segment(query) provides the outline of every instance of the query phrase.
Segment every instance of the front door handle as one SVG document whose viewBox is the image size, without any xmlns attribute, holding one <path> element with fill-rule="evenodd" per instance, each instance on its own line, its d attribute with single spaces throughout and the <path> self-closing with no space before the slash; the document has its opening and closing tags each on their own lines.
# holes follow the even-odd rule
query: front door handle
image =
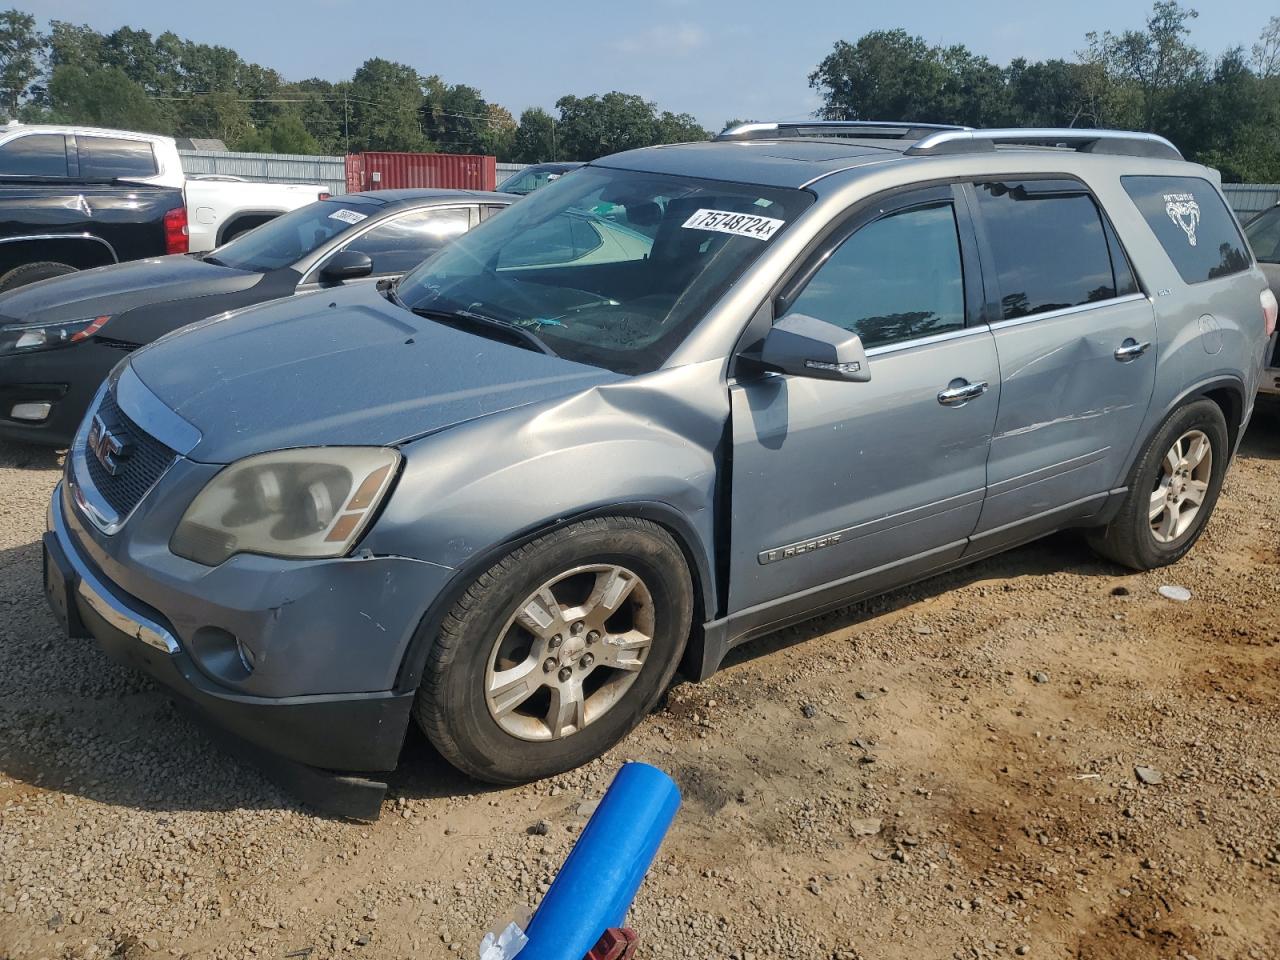
<svg viewBox="0 0 1280 960">
<path fill-rule="evenodd" d="M 943 405 L 950 406 L 959 406 L 984 394 L 988 388 L 988 383 L 984 381 L 972 383 L 963 380 L 955 381 L 937 395 L 938 402 Z"/>
<path fill-rule="evenodd" d="M 1122 362 L 1129 362 L 1143 355 L 1151 346 L 1151 341 L 1139 342 L 1132 338 L 1127 338 L 1114 352 L 1115 360 Z"/>
</svg>

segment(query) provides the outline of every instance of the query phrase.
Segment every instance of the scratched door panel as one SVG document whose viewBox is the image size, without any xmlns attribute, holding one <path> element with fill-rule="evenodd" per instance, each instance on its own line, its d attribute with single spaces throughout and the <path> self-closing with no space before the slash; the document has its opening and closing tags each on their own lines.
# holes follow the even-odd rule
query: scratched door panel
<svg viewBox="0 0 1280 960">
<path fill-rule="evenodd" d="M 984 535 L 1076 503 L 1084 514 L 1101 504 L 1080 502 L 1123 484 L 1122 471 L 1146 415 L 1154 384 L 1157 348 L 1153 306 L 1145 296 L 1135 295 L 1121 300 L 992 325 L 1002 374 L 1001 400 L 988 467 L 988 496 L 975 534 Z M 1117 360 L 1116 350 L 1126 344 L 1151 344 L 1145 352 L 1128 361 Z M 1047 517 L 1046 524 L 1056 526 L 1062 518 Z"/>
<path fill-rule="evenodd" d="M 906 347 L 871 357 L 869 383 L 830 382 L 791 376 L 768 376 L 737 384 L 731 389 L 733 450 L 730 613 L 736 612 L 808 589 L 842 580 L 948 546 L 958 557 L 978 518 L 984 489 L 988 446 L 999 398 L 999 378 L 992 336 L 984 326 L 954 340 Z M 937 396 L 958 378 L 990 384 L 987 393 L 963 405 L 942 405 Z"/>
</svg>

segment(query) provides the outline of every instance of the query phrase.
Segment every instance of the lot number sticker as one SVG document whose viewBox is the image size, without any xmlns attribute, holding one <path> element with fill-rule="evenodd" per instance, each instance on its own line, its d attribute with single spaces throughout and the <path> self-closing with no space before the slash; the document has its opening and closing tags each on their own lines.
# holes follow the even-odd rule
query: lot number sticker
<svg viewBox="0 0 1280 960">
<path fill-rule="evenodd" d="M 683 223 L 683 228 L 718 232 L 768 241 L 774 233 L 784 225 L 785 221 L 762 216 L 710 209 L 699 209 Z"/>
<path fill-rule="evenodd" d="M 365 215 L 345 208 L 340 209 L 329 215 L 329 218 L 339 220 L 351 224 L 357 224 L 368 217 Z"/>
</svg>

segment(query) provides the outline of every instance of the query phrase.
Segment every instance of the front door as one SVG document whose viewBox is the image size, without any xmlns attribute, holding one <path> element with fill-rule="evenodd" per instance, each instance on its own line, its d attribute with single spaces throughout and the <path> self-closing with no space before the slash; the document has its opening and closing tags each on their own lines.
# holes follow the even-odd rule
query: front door
<svg viewBox="0 0 1280 960">
<path fill-rule="evenodd" d="M 979 518 L 986 480 L 986 463 L 1001 387 L 994 343 L 988 327 L 974 320 L 981 303 L 972 235 L 949 186 L 902 195 L 856 217 L 801 269 L 775 305 L 776 315 L 807 314 L 857 332 L 869 354 L 869 382 L 835 382 L 771 373 L 739 376 L 732 386 L 732 532 L 729 613 L 758 626 L 783 618 L 788 607 L 802 608 L 869 591 L 956 559 Z"/>
<path fill-rule="evenodd" d="M 1124 251 L 1085 185 L 1075 180 L 1041 179 L 980 183 L 975 186 L 978 234 L 993 268 L 986 274 L 994 283 L 989 295 L 1000 304 L 992 327 L 1003 379 L 1000 409 L 991 446 L 987 498 L 975 536 L 974 549 L 985 549 L 1033 536 L 1098 511 L 1110 490 L 1124 484 L 1122 473 L 1146 415 L 1154 385 L 1157 346 L 1153 305 L 1139 290 Z"/>
</svg>

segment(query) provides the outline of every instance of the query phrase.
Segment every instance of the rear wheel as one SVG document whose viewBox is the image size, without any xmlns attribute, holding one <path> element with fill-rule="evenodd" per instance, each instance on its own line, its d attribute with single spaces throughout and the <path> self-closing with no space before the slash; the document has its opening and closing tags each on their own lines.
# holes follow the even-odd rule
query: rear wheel
<svg viewBox="0 0 1280 960">
<path fill-rule="evenodd" d="M 48 279 L 76 272 L 77 268 L 63 263 L 48 261 L 23 264 L 14 268 L 0 276 L 0 292 L 6 291 L 41 280 Z"/>
<path fill-rule="evenodd" d="M 590 761 L 624 737 L 653 707 L 671 680 L 687 639 L 692 615 L 692 586 L 683 554 L 669 534 L 655 524 L 632 517 L 585 520 L 537 539 L 511 552 L 474 582 L 445 619 L 428 660 L 414 708 L 418 724 L 446 758 L 464 772 L 492 782 L 515 783 L 553 775 Z"/>
<path fill-rule="evenodd" d="M 1200 399 L 1184 406 L 1171 415 L 1144 450 L 1135 469 L 1130 489 L 1117 516 L 1106 528 L 1091 535 L 1090 543 L 1102 556 L 1135 569 L 1146 570 L 1176 562 L 1190 550 L 1202 532 L 1219 495 L 1229 455 L 1227 426 L 1221 410 L 1213 401 Z"/>
</svg>

